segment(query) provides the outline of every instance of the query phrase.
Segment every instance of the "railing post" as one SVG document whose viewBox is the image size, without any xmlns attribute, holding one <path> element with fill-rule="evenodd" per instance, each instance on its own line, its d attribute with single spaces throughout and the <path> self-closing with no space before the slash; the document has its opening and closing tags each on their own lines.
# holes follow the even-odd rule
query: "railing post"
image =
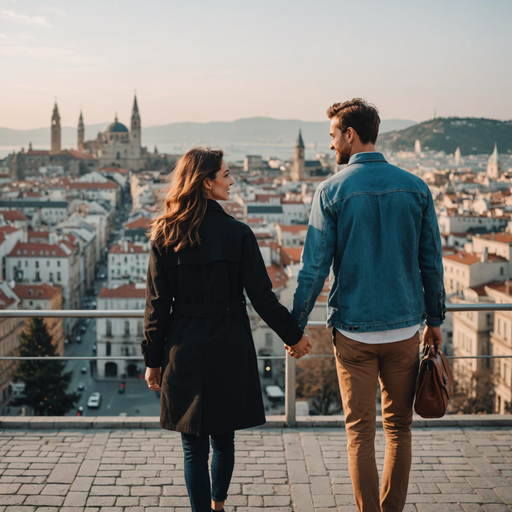
<svg viewBox="0 0 512 512">
<path fill-rule="evenodd" d="M 286 382 L 285 389 L 285 422 L 287 427 L 296 427 L 296 359 L 287 355 L 285 361 L 285 378 Z"/>
</svg>

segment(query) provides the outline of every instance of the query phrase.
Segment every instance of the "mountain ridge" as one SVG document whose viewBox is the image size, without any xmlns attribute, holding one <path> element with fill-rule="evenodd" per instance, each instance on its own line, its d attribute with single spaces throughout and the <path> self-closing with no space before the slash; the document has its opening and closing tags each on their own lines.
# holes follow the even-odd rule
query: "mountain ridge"
<svg viewBox="0 0 512 512">
<path fill-rule="evenodd" d="M 204 123 L 188 122 L 171 123 L 163 125 L 155 125 L 142 128 L 142 141 L 143 145 L 151 146 L 155 144 L 168 143 L 185 146 L 209 144 L 213 145 L 236 144 L 279 144 L 294 145 L 300 128 L 307 145 L 316 143 L 329 146 L 329 121 L 303 121 L 296 119 L 277 119 L 264 117 L 241 118 L 233 121 L 216 121 Z M 22 146 L 26 148 L 31 141 L 33 148 L 50 147 L 50 128 L 46 127 L 29 130 L 17 130 L 0 127 L 0 146 Z M 77 141 L 77 128 L 65 126 L 61 128 L 62 148 L 76 147 Z M 382 120 L 381 127 L 381 133 L 414 125 L 415 121 L 396 119 Z M 108 123 L 98 123 L 91 125 L 86 125 L 86 141 L 96 138 L 98 131 L 102 131 Z"/>
<path fill-rule="evenodd" d="M 382 134 L 378 139 L 377 144 L 378 149 L 387 149 L 393 151 L 414 151 L 415 140 L 420 140 L 422 150 L 443 151 L 448 154 L 453 154 L 459 146 L 462 155 L 481 154 L 491 154 L 496 143 L 498 147 L 498 151 L 502 153 L 512 153 L 512 120 L 504 121 L 494 119 L 469 117 L 463 118 L 453 117 L 437 118 L 425 121 L 401 130 L 397 130 Z"/>
</svg>

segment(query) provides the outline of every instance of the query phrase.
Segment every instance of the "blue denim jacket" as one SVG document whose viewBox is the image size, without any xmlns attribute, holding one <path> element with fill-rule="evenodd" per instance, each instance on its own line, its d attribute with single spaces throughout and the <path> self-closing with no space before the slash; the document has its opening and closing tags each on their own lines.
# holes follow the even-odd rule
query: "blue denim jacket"
<svg viewBox="0 0 512 512">
<path fill-rule="evenodd" d="M 330 271 L 327 324 L 348 331 L 369 332 L 402 328 L 421 323 L 425 319 L 428 326 L 439 326 L 444 320 L 446 311 L 441 242 L 435 209 L 429 188 L 423 180 L 388 163 L 380 152 L 367 152 L 353 155 L 346 168 L 320 184 L 315 193 L 292 310 L 293 317 L 303 328 Z"/>
</svg>

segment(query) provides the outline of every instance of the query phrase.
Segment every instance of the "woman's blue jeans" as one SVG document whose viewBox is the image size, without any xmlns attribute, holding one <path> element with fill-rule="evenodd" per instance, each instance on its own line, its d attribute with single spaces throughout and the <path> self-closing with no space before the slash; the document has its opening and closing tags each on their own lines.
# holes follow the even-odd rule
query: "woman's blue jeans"
<svg viewBox="0 0 512 512">
<path fill-rule="evenodd" d="M 184 455 L 184 476 L 193 512 L 211 512 L 211 500 L 218 502 L 225 501 L 233 472 L 235 456 L 234 441 L 234 431 L 211 436 L 211 445 L 213 451 L 211 469 L 211 487 L 208 465 L 210 442 L 210 436 L 201 437 L 182 433 L 182 440 Z"/>
</svg>

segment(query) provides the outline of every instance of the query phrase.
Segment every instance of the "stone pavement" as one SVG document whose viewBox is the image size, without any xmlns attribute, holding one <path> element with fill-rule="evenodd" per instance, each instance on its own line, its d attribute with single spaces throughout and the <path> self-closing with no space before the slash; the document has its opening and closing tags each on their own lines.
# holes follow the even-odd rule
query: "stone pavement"
<svg viewBox="0 0 512 512">
<path fill-rule="evenodd" d="M 178 434 L 158 429 L 92 430 L 40 430 L 15 428 L 0 430 L 0 512 L 180 512 L 190 511 L 184 480 L 181 442 Z M 225 512 L 269 511 L 274 512 L 316 512 L 355 511 L 347 463 L 345 431 L 341 428 L 257 429 L 236 432 L 236 465 Z M 413 463 L 406 511 L 434 511 L 498 512 L 512 510 L 512 429 L 508 427 L 413 429 Z M 382 466 L 385 444 L 382 430 L 377 433 L 376 446 L 380 470 Z"/>
</svg>

